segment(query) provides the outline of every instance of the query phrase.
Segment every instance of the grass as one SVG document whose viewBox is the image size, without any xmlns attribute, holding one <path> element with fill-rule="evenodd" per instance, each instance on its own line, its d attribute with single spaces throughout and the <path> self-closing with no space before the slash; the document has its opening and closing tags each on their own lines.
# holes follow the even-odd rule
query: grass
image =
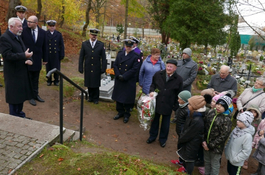
<svg viewBox="0 0 265 175">
<path fill-rule="evenodd" d="M 37 157 L 30 162 L 26 163 L 23 167 L 19 169 L 16 173 L 20 175 L 36 174 L 40 175 L 44 174 L 55 175 L 70 175 L 87 174 L 91 175 L 124 174 L 129 175 L 144 174 L 153 174 L 166 175 L 177 174 L 181 175 L 182 173 L 177 172 L 172 168 L 168 166 L 143 159 L 137 156 L 132 156 L 122 153 L 110 151 L 104 148 L 96 147 L 85 141 L 81 142 L 75 142 L 67 143 L 64 145 L 55 145 L 49 148 L 44 149 Z"/>
</svg>

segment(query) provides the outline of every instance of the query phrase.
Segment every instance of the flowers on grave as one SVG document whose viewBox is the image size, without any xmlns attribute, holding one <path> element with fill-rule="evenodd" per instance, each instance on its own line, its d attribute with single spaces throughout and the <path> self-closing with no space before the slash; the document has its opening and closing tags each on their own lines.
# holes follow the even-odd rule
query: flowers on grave
<svg viewBox="0 0 265 175">
<path fill-rule="evenodd" d="M 107 75 L 111 75 L 110 76 L 112 80 L 115 78 L 114 68 L 108 68 L 110 69 L 106 69 L 106 70 Z"/>
<path fill-rule="evenodd" d="M 205 75 L 204 67 L 203 66 L 204 62 L 203 61 L 199 61 L 198 64 L 198 73 L 197 74 L 201 75 Z M 206 65 L 206 67 L 207 67 L 207 66 Z"/>
</svg>

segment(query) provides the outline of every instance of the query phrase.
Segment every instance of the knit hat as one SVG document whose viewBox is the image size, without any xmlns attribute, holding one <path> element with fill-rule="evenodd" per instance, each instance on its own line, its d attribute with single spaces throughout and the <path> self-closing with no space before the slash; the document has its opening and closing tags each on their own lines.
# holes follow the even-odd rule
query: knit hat
<svg viewBox="0 0 265 175">
<path fill-rule="evenodd" d="M 256 116 L 257 119 L 261 118 L 261 114 L 258 108 L 257 108 L 253 106 L 250 107 L 246 109 L 248 110 L 246 111 L 250 111 L 251 113 L 251 110 L 255 110 L 257 114 L 257 118 Z"/>
<path fill-rule="evenodd" d="M 189 48 L 185 48 L 183 51 L 183 53 L 185 53 L 189 55 L 190 57 L 192 54 L 192 50 Z"/>
<path fill-rule="evenodd" d="M 184 90 L 182 91 L 178 94 L 178 97 L 185 102 L 188 102 L 188 100 L 191 96 L 191 93 L 189 91 L 185 90 Z"/>
<path fill-rule="evenodd" d="M 221 97 L 217 100 L 216 104 L 219 104 L 223 106 L 225 110 L 225 111 L 229 108 L 229 104 L 230 105 L 232 101 L 231 96 L 230 94 L 227 94 Z"/>
<path fill-rule="evenodd" d="M 199 95 L 195 95 L 188 99 L 189 104 L 192 108 L 193 110 L 197 110 L 205 106 L 206 105 L 205 98 L 203 96 Z"/>
<path fill-rule="evenodd" d="M 205 89 L 201 91 L 201 95 L 204 96 L 206 94 L 208 94 L 212 96 L 213 98 L 214 94 L 214 89 L 212 88 L 208 88 L 210 89 Z"/>
<path fill-rule="evenodd" d="M 250 126 L 253 120 L 254 120 L 254 116 L 253 116 L 252 112 L 248 111 L 246 111 L 242 113 L 237 116 L 237 120 L 241 121 L 242 122 L 243 122 L 246 127 Z"/>
<path fill-rule="evenodd" d="M 216 95 L 212 98 L 216 103 L 218 99 L 224 95 L 225 94 L 219 94 L 217 95 Z"/>
</svg>

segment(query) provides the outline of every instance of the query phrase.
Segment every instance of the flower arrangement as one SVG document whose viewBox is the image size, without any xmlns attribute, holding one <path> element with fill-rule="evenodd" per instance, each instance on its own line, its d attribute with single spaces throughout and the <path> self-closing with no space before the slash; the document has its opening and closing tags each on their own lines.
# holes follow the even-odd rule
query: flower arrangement
<svg viewBox="0 0 265 175">
<path fill-rule="evenodd" d="M 199 64 L 198 67 L 199 67 L 198 70 L 198 74 L 201 75 L 205 75 L 205 73 L 203 69 L 205 67 L 203 66 L 204 62 L 203 61 L 199 61 L 198 64 Z"/>
<path fill-rule="evenodd" d="M 107 76 L 108 75 L 110 75 L 112 81 L 114 79 L 115 75 L 114 68 L 108 68 L 110 69 L 106 69 Z"/>
</svg>

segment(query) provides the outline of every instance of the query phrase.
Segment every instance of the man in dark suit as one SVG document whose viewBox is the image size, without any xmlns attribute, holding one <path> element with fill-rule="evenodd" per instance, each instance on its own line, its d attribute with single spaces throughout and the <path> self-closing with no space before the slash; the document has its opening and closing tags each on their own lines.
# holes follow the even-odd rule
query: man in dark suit
<svg viewBox="0 0 265 175">
<path fill-rule="evenodd" d="M 46 31 L 45 31 L 38 26 L 38 18 L 35 16 L 30 16 L 27 21 L 28 25 L 28 27 L 23 28 L 22 38 L 26 47 L 30 49 L 34 54 L 32 58 L 34 63 L 33 65 L 29 67 L 29 71 L 32 84 L 33 88 L 33 94 L 34 94 L 33 98 L 29 101 L 31 105 L 36 106 L 36 100 L 40 102 L 44 102 L 44 100 L 39 96 L 38 89 L 40 71 L 42 68 L 42 64 L 47 64 L 48 59 L 47 55 L 48 51 L 47 50 L 47 46 Z"/>
<path fill-rule="evenodd" d="M 102 42 L 97 40 L 97 36 L 100 30 L 96 29 L 90 29 L 90 40 L 88 40 L 82 43 L 82 46 L 80 51 L 79 64 L 79 72 L 82 73 L 84 72 L 84 83 L 86 87 L 88 87 L 89 98 L 88 102 L 93 102 L 98 105 L 99 95 L 99 90 L 101 79 L 101 73 L 105 73 L 107 64 L 106 59 L 106 57 L 104 45 Z"/>
<path fill-rule="evenodd" d="M 177 74 L 176 70 L 177 68 L 177 64 L 178 64 L 176 60 L 171 59 L 166 62 L 166 69 L 161 71 L 156 72 L 153 77 L 151 86 L 150 87 L 150 96 L 153 96 L 156 89 L 159 91 L 157 96 L 156 99 L 155 116 L 151 124 L 151 127 L 149 132 L 150 136 L 146 142 L 149 144 L 155 141 L 158 135 L 160 119 L 161 114 L 162 115 L 162 119 L 159 137 L 160 146 L 165 147 L 168 136 L 170 124 L 170 119 L 172 111 L 172 110 L 176 111 L 179 106 L 178 99 L 178 94 L 182 91 L 183 87 L 183 80 L 181 76 Z"/>
<path fill-rule="evenodd" d="M 54 20 L 49 20 L 46 22 L 48 25 L 48 31 L 46 32 L 47 36 L 48 57 L 48 62 L 46 65 L 46 71 L 47 73 L 54 68 L 60 69 L 61 60 L 63 59 L 65 54 L 64 51 L 64 44 L 62 34 L 58 31 L 54 29 L 56 29 L 55 24 L 56 26 L 56 21 Z M 59 78 L 58 74 L 54 74 L 54 85 L 58 86 L 59 84 Z M 52 82 L 52 76 L 50 76 L 47 81 L 47 86 L 51 86 Z"/>
<path fill-rule="evenodd" d="M 22 25 L 23 29 L 25 27 L 27 27 L 27 20 L 25 19 L 27 8 L 25 6 L 19 5 L 15 7 L 17 17 L 22 21 Z"/>
<path fill-rule="evenodd" d="M 23 42 L 20 37 L 23 29 L 21 21 L 15 17 L 11 17 L 8 22 L 8 29 L 0 38 L 0 52 L 2 53 L 4 60 L 4 74 L 6 102 L 9 104 L 9 110 L 11 115 L 18 116 L 23 118 L 27 118 L 25 114 L 22 110 L 23 110 L 23 104 L 25 100 L 32 98 L 32 93 L 31 86 L 28 69 L 28 64 L 30 67 L 33 63 L 31 57 L 33 53 L 28 50 L 25 46 Z"/>
<path fill-rule="evenodd" d="M 137 78 L 136 75 L 140 65 L 140 58 L 138 54 L 136 52 L 132 51 L 132 47 L 135 41 L 128 39 L 125 40 L 125 50 L 120 51 L 117 55 L 116 59 L 113 66 L 114 67 L 115 77 L 115 81 L 113 93 L 112 95 L 112 99 L 116 101 L 116 109 L 119 113 L 114 117 L 114 121 L 122 117 L 124 117 L 123 123 L 127 123 L 129 121 L 130 113 L 130 108 L 132 108 L 134 104 L 135 100 L 136 90 L 136 82 Z"/>
</svg>

